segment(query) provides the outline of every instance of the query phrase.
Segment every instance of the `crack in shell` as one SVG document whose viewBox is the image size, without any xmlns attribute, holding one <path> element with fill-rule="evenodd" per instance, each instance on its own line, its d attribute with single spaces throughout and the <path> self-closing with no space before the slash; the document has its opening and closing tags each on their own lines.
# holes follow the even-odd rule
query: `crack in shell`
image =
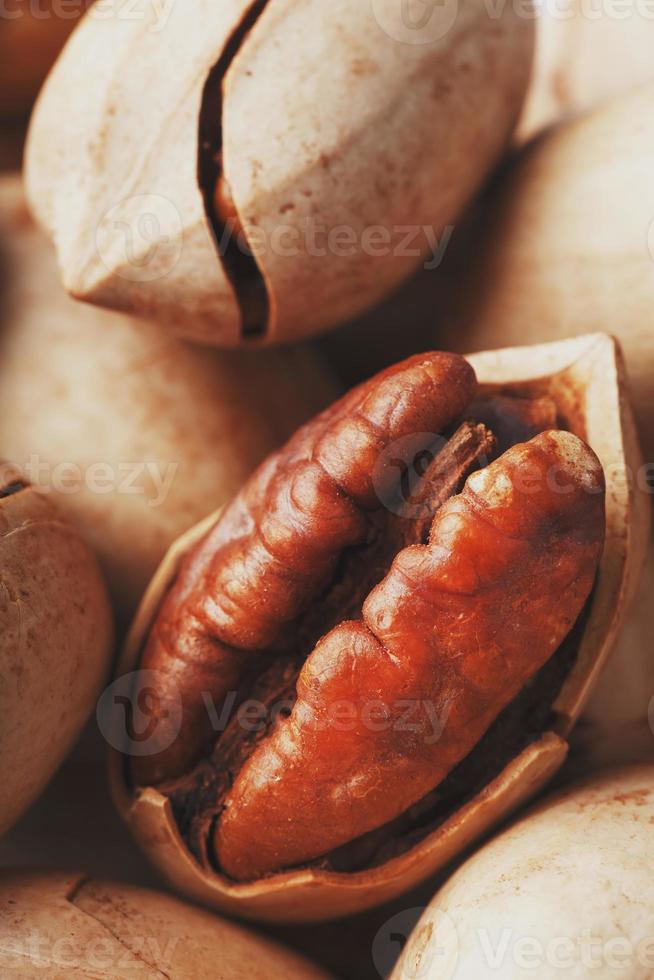
<svg viewBox="0 0 654 980">
<path fill-rule="evenodd" d="M 270 303 L 264 277 L 248 243 L 246 231 L 239 218 L 238 211 L 224 176 L 222 155 L 223 139 L 223 88 L 225 77 L 248 35 L 270 0 L 254 0 L 227 42 L 220 57 L 208 75 L 202 95 L 199 123 L 198 158 L 198 181 L 206 214 L 217 251 L 234 292 L 241 314 L 241 333 L 245 340 L 261 338 L 267 330 Z M 222 208 L 217 203 L 217 191 L 222 190 Z"/>
</svg>

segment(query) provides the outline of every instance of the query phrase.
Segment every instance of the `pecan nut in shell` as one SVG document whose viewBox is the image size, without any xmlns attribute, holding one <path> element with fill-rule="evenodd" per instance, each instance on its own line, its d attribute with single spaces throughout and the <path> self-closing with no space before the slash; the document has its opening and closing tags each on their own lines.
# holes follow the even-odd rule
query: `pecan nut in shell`
<svg viewBox="0 0 654 980">
<path fill-rule="evenodd" d="M 467 413 L 477 411 L 475 374 L 463 357 L 439 353 L 415 356 L 359 387 L 312 422 L 260 468 L 184 565 L 158 616 L 143 654 L 142 667 L 159 675 L 160 736 L 170 745 L 134 761 L 136 783 L 163 785 L 176 804 L 196 852 L 236 880 L 248 880 L 321 858 L 398 818 L 434 790 L 479 741 L 495 719 L 560 646 L 578 619 L 593 585 L 604 540 L 603 468 L 594 453 L 576 435 L 553 428 L 515 445 L 467 479 L 461 493 L 446 499 L 483 455 L 499 452 L 494 436 L 481 424 L 460 425 L 424 472 L 423 509 L 382 507 L 397 489 L 392 447 L 411 437 L 423 452 Z M 230 694 L 247 689 L 264 697 L 289 692 L 294 702 L 289 716 L 280 715 L 255 739 L 244 734 L 237 718 L 217 740 L 206 727 L 206 694 L 221 705 Z M 181 729 L 172 742 L 166 725 L 171 699 L 182 696 Z M 333 714 L 334 705 L 349 705 L 352 725 L 344 727 Z M 417 708 L 410 732 L 400 723 L 407 703 Z M 461 473 L 459 450 L 468 440 L 475 447 Z M 368 717 L 373 703 L 384 716 L 384 725 Z M 436 716 L 443 724 L 437 738 L 429 727 Z"/>
<path fill-rule="evenodd" d="M 395 691 L 377 691 L 371 704 L 368 672 L 356 698 L 327 699 L 327 727 L 311 716 L 311 696 L 332 679 L 341 683 L 349 652 L 337 639 L 364 631 L 368 595 L 382 592 L 408 553 L 430 553 L 429 531 L 439 526 L 439 511 L 465 506 L 467 491 L 453 499 L 473 470 L 472 486 L 495 467 L 501 474 L 512 453 L 537 452 L 540 446 L 592 445 L 608 475 L 638 468 L 640 460 L 618 347 L 609 336 L 598 334 L 566 342 L 470 355 L 480 383 L 476 393 L 471 371 L 449 355 L 428 355 L 392 370 L 376 382 L 392 390 L 393 376 L 413 377 L 420 362 L 458 367 L 457 405 L 452 401 L 442 438 L 435 436 L 434 405 L 443 405 L 433 389 L 411 425 L 389 411 L 386 450 L 377 445 L 367 482 L 359 477 L 338 500 L 359 495 L 358 509 L 367 527 L 365 539 L 345 549 L 333 566 L 303 557 L 313 595 L 293 587 L 303 576 L 291 574 L 283 588 L 255 545 L 267 490 L 299 461 L 316 461 L 309 449 L 330 426 L 329 412 L 300 432 L 288 446 L 267 463 L 231 505 L 196 526 L 174 546 L 154 578 L 132 626 L 120 666 L 124 684 L 148 675 L 132 702 L 156 718 L 139 716 L 147 735 L 135 749 L 109 752 L 112 790 L 119 809 L 146 852 L 169 881 L 193 899 L 248 917 L 291 922 L 338 917 L 389 900 L 439 870 L 551 778 L 566 757 L 568 736 L 612 647 L 642 561 L 648 512 L 632 483 L 613 479 L 606 500 L 607 534 L 595 584 L 575 624 L 556 651 L 540 635 L 533 655 L 547 659 L 472 746 L 446 776 L 434 770 L 434 788 L 398 816 L 313 860 L 270 846 L 260 866 L 284 868 L 264 875 L 233 832 L 251 833 L 253 823 L 236 819 L 243 789 L 252 790 L 252 759 L 267 759 L 295 711 L 309 741 L 299 745 L 308 760 L 310 746 L 342 744 L 344 759 L 320 757 L 347 778 L 357 762 L 349 751 L 355 741 L 362 752 L 375 742 L 371 728 L 378 726 L 377 745 L 400 743 L 376 701 L 392 709 Z M 213 596 L 203 590 L 202 577 L 218 574 L 226 558 L 260 576 L 256 594 L 233 579 L 235 591 Z M 208 628 L 207 612 L 227 628 L 237 599 L 256 614 L 245 625 L 240 648 L 236 632 L 218 641 Z M 372 814 L 352 792 L 348 837 Z M 437 714 L 428 736 L 445 745 L 451 708 Z M 339 480 L 352 469 L 352 442 L 344 454 L 330 456 Z M 312 678 L 312 667 L 333 644 L 329 677 Z M 409 769 L 417 760 L 407 750 L 408 764 L 401 805 L 408 805 L 412 788 Z M 273 625 L 269 614 L 281 597 L 290 618 Z M 249 725 L 251 704 L 265 707 L 263 723 Z M 430 753 L 446 767 L 436 747 L 422 744 L 422 764 Z M 434 671 L 425 697 L 427 710 L 437 686 Z M 408 654 L 419 651 L 425 637 L 414 634 Z M 288 525 L 277 521 L 279 543 L 287 540 Z M 365 736 L 356 740 L 352 720 L 362 722 Z M 333 840 L 312 840 L 310 850 L 331 846 Z M 409 727 L 406 740 L 428 742 Z M 412 462 L 418 462 L 421 479 L 412 483 Z M 540 597 L 543 582 L 524 580 Z M 299 806 L 291 816 L 299 829 L 303 818 Z M 267 846 L 268 826 L 254 847 Z M 193 711 L 200 691 L 206 710 Z M 596 508 L 599 495 L 590 493 L 587 507 Z M 318 797 L 317 783 L 300 791 Z M 220 830 L 229 830 L 231 857 Z M 391 657 L 377 660 L 390 673 Z M 267 578 L 274 585 L 268 592 L 259 585 Z M 299 834 L 290 847 L 306 847 Z M 218 860 L 230 861 L 231 877 Z M 362 389 L 347 396 L 352 406 Z M 183 635 L 193 642 L 174 646 Z M 276 514 L 264 507 L 267 521 Z"/>
</svg>

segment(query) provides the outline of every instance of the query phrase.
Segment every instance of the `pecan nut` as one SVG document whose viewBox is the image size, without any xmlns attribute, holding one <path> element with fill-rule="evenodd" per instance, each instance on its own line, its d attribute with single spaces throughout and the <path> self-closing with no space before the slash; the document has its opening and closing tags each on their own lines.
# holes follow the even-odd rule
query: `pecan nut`
<svg viewBox="0 0 654 980">
<path fill-rule="evenodd" d="M 458 355 L 435 353 L 413 357 L 358 388 L 305 427 L 261 467 L 201 542 L 188 553 L 151 629 L 140 663 L 158 676 L 158 750 L 132 761 L 133 778 L 139 786 L 158 785 L 169 797 L 194 854 L 236 880 L 248 880 L 311 861 L 357 861 L 352 843 L 365 846 L 366 835 L 384 833 L 427 799 L 474 748 L 494 722 L 562 646 L 582 612 L 594 582 L 604 540 L 604 477 L 599 459 L 579 437 L 557 428 L 553 402 L 475 402 L 477 387 L 472 367 Z M 271 709 L 264 726 L 248 731 L 238 709 L 219 738 L 208 723 L 207 697 L 222 707 L 229 695 L 252 698 Z M 411 462 L 427 453 L 419 494 L 407 494 L 395 455 L 409 440 Z M 182 698 L 180 733 L 172 739 L 166 719 L 176 698 Z M 494 416 L 497 438 L 477 417 Z M 404 723 L 407 705 L 413 710 L 410 729 Z"/>
</svg>

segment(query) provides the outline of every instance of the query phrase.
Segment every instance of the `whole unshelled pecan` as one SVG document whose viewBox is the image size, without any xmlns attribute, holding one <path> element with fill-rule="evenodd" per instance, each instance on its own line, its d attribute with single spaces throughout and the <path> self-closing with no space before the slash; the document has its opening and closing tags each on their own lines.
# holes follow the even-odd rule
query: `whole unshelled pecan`
<svg viewBox="0 0 654 980">
<path fill-rule="evenodd" d="M 150 631 L 140 666 L 158 671 L 157 732 L 161 750 L 132 761 L 134 783 L 160 786 L 174 802 L 195 853 L 207 856 L 232 878 L 244 880 L 320 858 L 395 820 L 432 791 L 475 746 L 496 718 L 552 656 L 573 627 L 592 588 L 604 538 L 604 485 L 601 462 L 579 437 L 557 429 L 551 403 L 477 404 L 474 372 L 462 357 L 436 353 L 413 357 L 360 386 L 304 428 L 261 467 L 201 542 L 188 553 Z M 207 702 L 223 705 L 230 695 L 284 707 L 253 732 L 235 712 L 220 737 L 212 730 Z M 406 461 L 424 460 L 418 487 L 405 483 Z M 181 697 L 183 712 L 178 736 L 171 738 L 175 702 Z M 487 466 L 498 445 L 511 447 Z M 498 439 L 478 420 L 491 419 Z"/>
<path fill-rule="evenodd" d="M 92 711 L 112 660 L 113 630 L 110 600 L 94 553 L 50 497 L 27 482 L 15 465 L 0 460 L 0 699 L 0 834 L 5 834 L 38 797 L 70 751 Z M 8 975 L 1 965 L 0 975 Z"/>
<path fill-rule="evenodd" d="M 424 11 L 422 1 L 303 0 L 180 0 L 134 18 L 128 0 L 119 0 L 99 17 L 88 13 L 52 71 L 35 108 L 25 156 L 26 185 L 33 212 L 55 244 L 64 285 L 77 298 L 149 319 L 187 338 L 223 347 L 289 342 L 345 322 L 376 304 L 426 261 L 438 264 L 458 217 L 505 151 L 529 80 L 535 34 L 533 20 L 505 3 L 490 15 L 484 0 L 443 0 Z"/>
</svg>

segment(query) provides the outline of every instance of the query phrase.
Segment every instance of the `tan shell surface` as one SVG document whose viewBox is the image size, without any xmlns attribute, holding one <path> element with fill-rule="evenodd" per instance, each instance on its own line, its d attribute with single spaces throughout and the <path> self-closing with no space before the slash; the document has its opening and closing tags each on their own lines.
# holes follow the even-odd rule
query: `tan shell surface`
<svg viewBox="0 0 654 980">
<path fill-rule="evenodd" d="M 27 184 L 33 212 L 55 240 L 64 285 L 72 294 L 106 306 L 157 319 L 163 309 L 173 324 L 196 320 L 199 339 L 217 332 L 227 343 L 236 341 L 239 329 L 238 306 L 213 245 L 196 179 L 198 118 L 205 75 L 249 4 L 244 0 L 217 3 L 174 3 L 160 9 L 146 5 L 137 17 L 129 16 L 130 0 L 121 0 L 105 18 L 88 13 L 74 33 L 44 87 L 34 113 L 26 161 Z M 139 222 L 144 222 L 160 236 L 154 244 L 147 227 L 139 236 Z"/>
<path fill-rule="evenodd" d="M 5 832 L 34 801 L 67 754 L 94 707 L 101 686 L 109 671 L 112 649 L 112 625 L 108 597 L 94 556 L 50 500 L 29 487 L 0 500 L 0 717 L 0 833 Z"/>
<path fill-rule="evenodd" d="M 311 868 L 288 871 L 253 883 L 235 884 L 219 874 L 205 872 L 191 857 L 177 829 L 168 800 L 152 787 L 134 798 L 125 780 L 124 759 L 115 751 L 110 756 L 111 786 L 118 808 L 153 863 L 172 885 L 197 901 L 250 918 L 282 922 L 324 920 L 370 908 L 396 896 L 439 871 L 545 784 L 564 761 L 568 747 L 565 739 L 611 649 L 640 569 L 649 514 L 638 496 L 619 482 L 607 495 L 607 543 L 577 660 L 554 706 L 557 717 L 555 728 L 530 745 L 481 791 L 414 847 L 376 868 L 351 874 Z M 593 335 L 565 342 L 475 355 L 471 358 L 481 382 L 488 385 L 514 383 L 525 389 L 550 392 L 570 426 L 588 439 L 607 469 L 639 462 L 639 451 L 624 387 L 622 362 L 615 344 L 607 335 Z M 214 514 L 176 542 L 154 577 L 134 622 L 120 665 L 121 674 L 137 667 L 142 642 L 183 555 L 217 518 Z"/>
<path fill-rule="evenodd" d="M 94 881 L 79 873 L 4 872 L 0 877 L 0 972 L 4 980 L 30 980 L 39 975 L 51 980 L 68 980 L 79 977 L 107 980 L 244 980 L 279 980 L 327 980 L 327 975 L 294 953 L 229 922 L 163 894 L 127 885 Z"/>
<path fill-rule="evenodd" d="M 297 426 L 334 395 L 328 375 L 309 352 L 292 350 L 250 353 L 223 353 L 185 346 L 150 323 L 95 309 L 71 300 L 60 285 L 49 245 L 27 216 L 18 177 L 0 179 L 0 278 L 3 284 L 3 304 L 0 313 L 0 451 L 36 482 L 54 493 L 64 511 L 98 552 L 122 618 L 129 618 L 168 546 L 184 529 L 234 495 L 254 467 Z"/>
<path fill-rule="evenodd" d="M 654 762 L 654 658 L 652 654 L 652 637 L 654 630 L 654 610 L 651 602 L 654 591 L 654 542 L 650 539 L 645 568 L 634 600 L 613 652 L 584 711 L 583 716 L 573 735 L 571 768 L 583 775 L 602 766 L 646 761 Z"/>
<path fill-rule="evenodd" d="M 424 226 L 439 240 L 445 226 L 453 222 L 502 151 L 520 106 L 531 55 L 532 25 L 507 7 L 495 22 L 478 0 L 442 4 L 422 33 L 403 27 L 396 0 L 376 0 L 370 3 L 270 0 L 226 77 L 223 127 L 225 172 L 245 228 L 254 227 L 252 247 L 267 280 L 272 306 L 270 328 L 272 337 L 292 337 L 326 328 L 368 308 L 413 271 L 428 248 Z M 383 226 L 392 240 L 391 248 L 365 248 L 368 229 Z M 416 231 L 409 248 L 399 248 L 400 229 Z M 409 16 L 419 23 L 425 5 L 409 3 Z M 311 302 L 310 324 L 307 320 L 307 299 Z"/>
<path fill-rule="evenodd" d="M 650 765 L 608 772 L 547 800 L 475 854 L 462 866 L 437 894 L 417 926 L 392 977 L 401 980 L 419 976 L 427 980 L 483 980 L 501 976 L 503 980 L 519 980 L 536 976 L 541 980 L 577 980 L 619 978 L 623 980 L 650 980 L 654 971 L 654 880 L 651 873 L 654 848 L 654 767 Z"/>
<path fill-rule="evenodd" d="M 636 596 L 615 649 L 589 702 L 584 714 L 587 721 L 605 727 L 632 725 L 647 717 L 648 708 L 654 712 L 654 661 L 652 654 L 652 637 L 654 629 L 654 611 L 651 606 L 654 593 L 654 547 L 650 541 L 645 565 Z M 654 759 L 654 730 L 651 734 L 651 749 Z M 654 725 L 654 713 L 651 720 Z"/>
<path fill-rule="evenodd" d="M 582 0 L 566 0 L 562 3 L 544 3 L 540 5 L 536 25 L 536 48 L 533 72 L 526 101 L 515 137 L 521 143 L 537 132 L 571 114 L 591 108 L 654 77 L 652 50 L 654 43 L 654 20 L 646 4 L 631 3 L 618 10 L 611 2 L 590 6 Z"/>
<path fill-rule="evenodd" d="M 183 335 L 224 346 L 244 344 L 240 308 L 212 236 L 197 178 L 198 128 L 205 82 L 224 54 L 231 63 L 225 75 L 222 118 L 214 122 L 222 136 L 225 173 L 268 290 L 271 311 L 264 341 L 292 339 L 333 325 L 377 300 L 410 272 L 458 214 L 506 145 L 527 86 L 533 43 L 533 22 L 506 4 L 499 17 L 490 17 L 482 0 L 449 2 L 420 30 L 422 3 L 410 1 L 411 30 L 403 26 L 394 0 L 364 3 L 270 0 L 232 53 L 230 41 L 257 4 L 252 0 L 181 0 L 138 17 L 126 16 L 121 2 L 109 16 L 87 15 L 53 70 L 35 111 L 27 153 L 27 179 L 32 209 L 55 240 L 64 283 L 70 292 L 92 302 L 165 321 Z M 391 241 L 367 243 L 367 234 L 378 227 Z"/>
<path fill-rule="evenodd" d="M 531 343 L 545 337 L 555 339 L 602 329 L 617 335 L 625 355 L 645 458 L 654 462 L 654 416 L 652 409 L 654 377 L 654 185 L 650 177 L 654 168 L 654 117 L 651 112 L 654 84 L 649 84 L 579 119 L 556 128 L 521 153 L 493 198 L 480 210 L 479 221 L 473 229 L 450 310 L 434 340 L 462 351 L 484 347 Z"/>
</svg>

